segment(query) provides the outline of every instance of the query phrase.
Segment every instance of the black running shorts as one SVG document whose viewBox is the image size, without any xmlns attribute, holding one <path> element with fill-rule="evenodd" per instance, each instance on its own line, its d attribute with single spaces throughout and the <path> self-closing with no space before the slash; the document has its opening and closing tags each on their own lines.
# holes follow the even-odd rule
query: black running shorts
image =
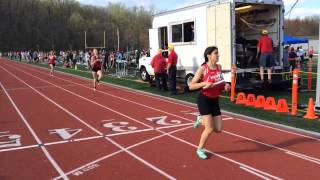
<svg viewBox="0 0 320 180">
<path fill-rule="evenodd" d="M 200 114 L 201 115 L 208 115 L 217 116 L 221 115 L 221 113 L 219 105 L 219 98 L 211 98 L 206 96 L 201 93 L 200 93 L 199 97 L 198 95 L 197 103 Z"/>
</svg>

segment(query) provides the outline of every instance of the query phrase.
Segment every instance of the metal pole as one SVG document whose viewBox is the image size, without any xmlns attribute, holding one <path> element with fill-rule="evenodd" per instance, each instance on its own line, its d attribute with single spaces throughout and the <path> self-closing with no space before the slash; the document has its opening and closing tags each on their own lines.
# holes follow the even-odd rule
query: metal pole
<svg viewBox="0 0 320 180">
<path fill-rule="evenodd" d="M 119 33 L 119 28 L 117 26 L 117 36 L 118 44 L 118 48 L 117 46 L 118 52 L 120 50 L 119 45 L 120 47 L 120 43 L 119 40 L 120 42 Z"/>
<path fill-rule="evenodd" d="M 106 47 L 106 32 L 104 30 L 104 50 Z"/>
<path fill-rule="evenodd" d="M 86 31 L 84 31 L 85 35 L 85 51 L 87 48 L 86 35 Z"/>
<path fill-rule="evenodd" d="M 316 95 L 316 99 L 315 108 L 318 109 L 320 108 L 320 19 L 319 21 L 319 34 L 318 49 L 318 56 L 317 71 L 317 80 Z"/>
</svg>

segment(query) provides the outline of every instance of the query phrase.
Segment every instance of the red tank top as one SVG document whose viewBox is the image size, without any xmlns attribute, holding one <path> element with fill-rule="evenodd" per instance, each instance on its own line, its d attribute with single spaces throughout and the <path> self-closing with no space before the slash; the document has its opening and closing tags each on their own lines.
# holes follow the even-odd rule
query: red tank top
<svg viewBox="0 0 320 180">
<path fill-rule="evenodd" d="M 49 64 L 55 64 L 55 57 L 51 55 L 49 57 Z"/>
<path fill-rule="evenodd" d="M 93 57 L 95 61 L 95 63 L 93 65 L 94 68 L 101 68 L 101 62 L 102 61 L 98 60 L 97 56 L 93 56 Z"/>
<path fill-rule="evenodd" d="M 215 98 L 219 97 L 224 89 L 225 83 L 224 79 L 223 78 L 222 72 L 218 65 L 217 64 L 214 70 L 211 70 L 209 66 L 206 64 L 205 64 L 201 66 L 205 68 L 204 75 L 202 81 L 203 82 L 207 82 L 216 83 L 216 85 L 211 88 L 205 89 L 202 88 L 200 92 L 204 95 L 211 98 Z"/>
</svg>

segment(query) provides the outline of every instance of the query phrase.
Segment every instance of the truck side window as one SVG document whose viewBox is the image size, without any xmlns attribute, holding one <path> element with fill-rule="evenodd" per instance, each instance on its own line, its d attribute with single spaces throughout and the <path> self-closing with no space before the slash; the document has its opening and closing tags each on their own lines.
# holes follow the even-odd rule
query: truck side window
<svg viewBox="0 0 320 180">
<path fill-rule="evenodd" d="M 194 40 L 194 22 L 188 22 L 183 24 L 184 26 L 184 42 L 193 42 Z"/>
<path fill-rule="evenodd" d="M 180 24 L 172 25 L 172 41 L 173 43 L 190 42 L 194 42 L 194 23 L 193 21 L 191 22 L 187 22 Z"/>
<path fill-rule="evenodd" d="M 182 42 L 182 24 L 177 24 L 179 25 L 172 25 L 172 42 Z"/>
</svg>

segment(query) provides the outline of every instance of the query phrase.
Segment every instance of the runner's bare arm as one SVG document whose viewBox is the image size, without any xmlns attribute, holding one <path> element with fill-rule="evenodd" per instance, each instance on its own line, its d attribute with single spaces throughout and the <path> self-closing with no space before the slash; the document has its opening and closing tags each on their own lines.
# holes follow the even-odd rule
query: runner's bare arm
<svg viewBox="0 0 320 180">
<path fill-rule="evenodd" d="M 200 82 L 200 83 L 198 82 L 202 79 L 204 72 L 205 68 L 204 67 L 200 67 L 197 71 L 189 86 L 190 90 L 196 90 L 209 85 L 208 84 L 207 82 Z"/>
<path fill-rule="evenodd" d="M 96 61 L 94 57 L 92 55 L 90 62 L 91 66 L 94 66 L 95 62 Z"/>
</svg>

